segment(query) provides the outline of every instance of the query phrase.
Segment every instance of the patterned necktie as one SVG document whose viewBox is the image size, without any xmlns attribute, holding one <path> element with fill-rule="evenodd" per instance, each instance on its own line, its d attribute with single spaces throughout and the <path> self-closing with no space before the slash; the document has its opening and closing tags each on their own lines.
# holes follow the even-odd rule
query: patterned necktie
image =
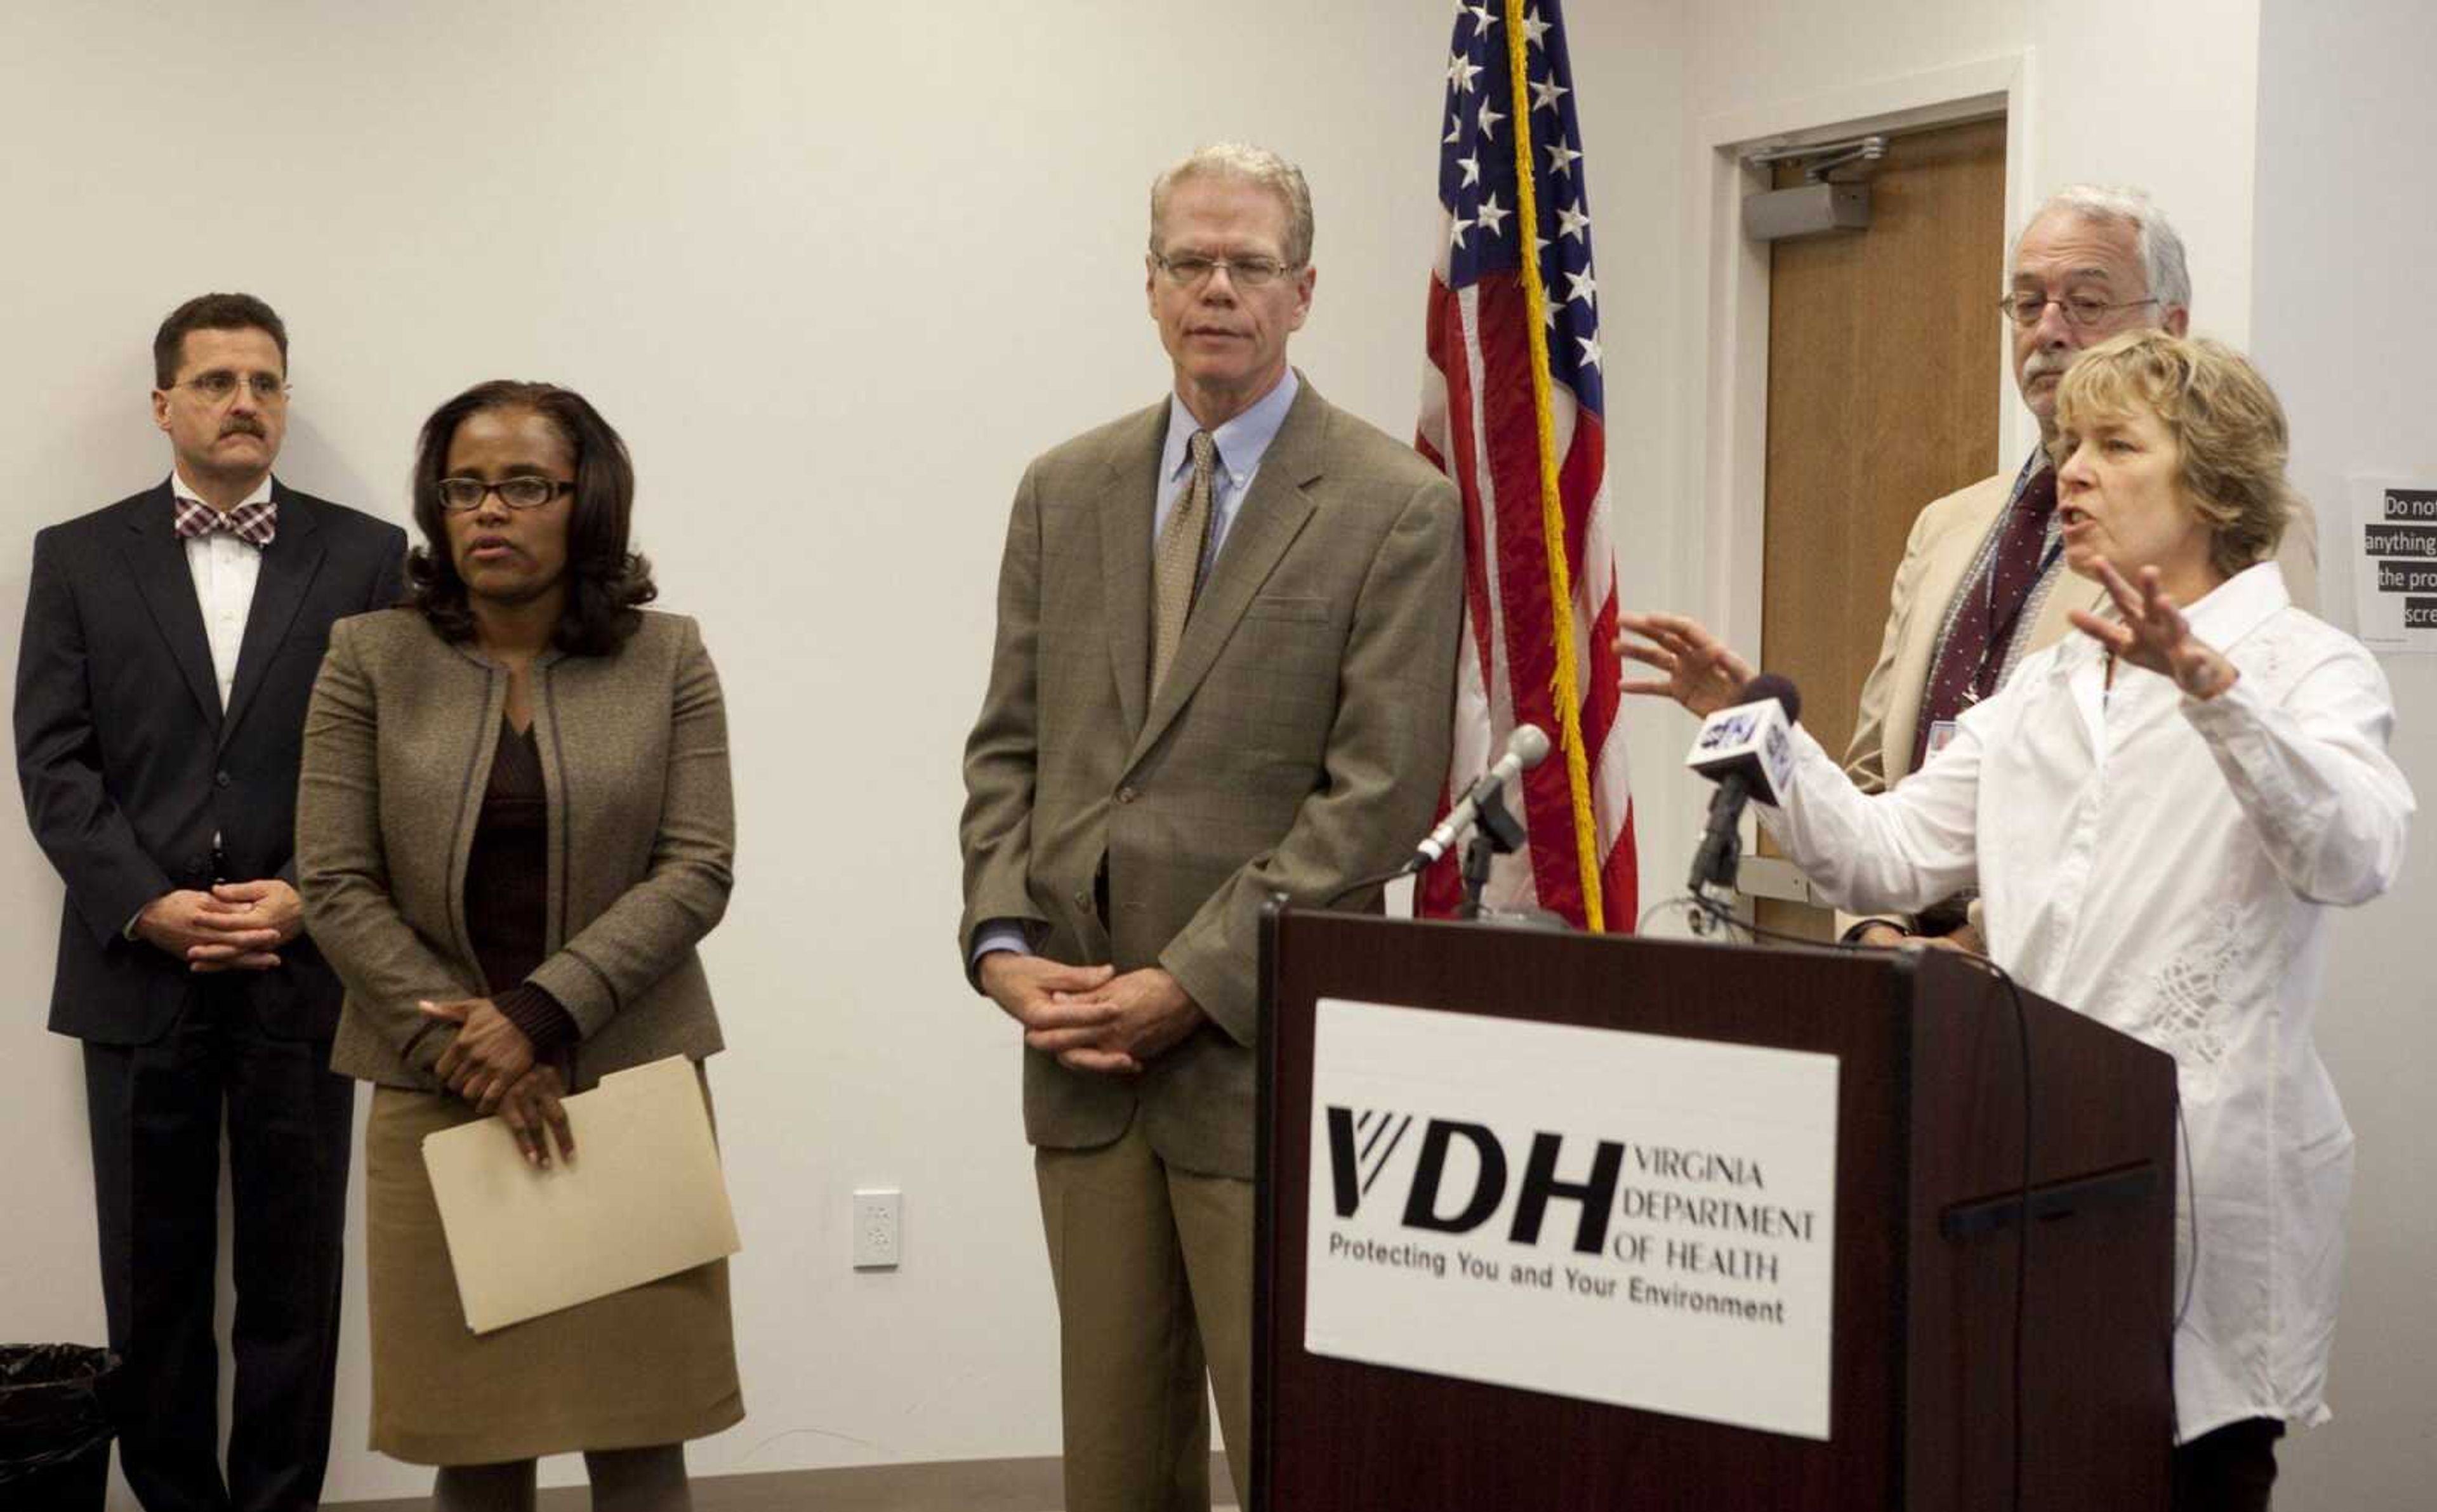
<svg viewBox="0 0 2437 1512">
<path fill-rule="evenodd" d="M 270 547 L 276 534 L 276 503 L 267 500 L 243 504 L 225 515 L 196 500 L 181 497 L 176 499 L 174 532 L 180 540 L 193 539 L 223 530 L 258 548 Z"/>
<path fill-rule="evenodd" d="M 2020 618 L 2039 580 L 2058 495 L 2058 479 L 2053 468 L 2043 468 L 2027 484 L 2010 513 L 1990 566 L 1991 583 L 1986 600 L 1990 652 L 1973 686 L 1975 700 L 1993 693 Z"/>
<path fill-rule="evenodd" d="M 1965 708 L 1994 692 L 2003 675 L 2023 612 L 2042 578 L 2049 527 L 2057 500 L 2057 479 L 2052 468 L 2043 467 L 2027 480 L 2000 526 L 2000 535 L 1984 572 L 1972 578 L 1962 590 L 1965 598 L 1935 656 L 1915 735 L 1912 771 L 1926 762 L 1930 739 L 1938 724 L 1958 719 Z"/>
<path fill-rule="evenodd" d="M 1198 589 L 1201 565 L 1207 547 L 1213 513 L 1212 498 L 1216 459 L 1215 443 L 1208 431 L 1195 431 L 1188 443 L 1193 468 L 1188 487 L 1172 510 L 1158 540 L 1154 555 L 1153 652 L 1149 687 L 1155 696 L 1174 658 Z"/>
</svg>

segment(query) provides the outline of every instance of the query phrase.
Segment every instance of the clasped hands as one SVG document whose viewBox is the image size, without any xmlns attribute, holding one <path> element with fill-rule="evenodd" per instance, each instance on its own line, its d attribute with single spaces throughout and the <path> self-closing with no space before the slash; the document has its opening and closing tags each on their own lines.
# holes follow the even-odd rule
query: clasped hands
<svg viewBox="0 0 2437 1512">
<path fill-rule="evenodd" d="M 571 1164 L 576 1147 L 562 1102 L 567 1088 L 555 1065 L 537 1062 L 530 1039 L 486 998 L 417 1003 L 418 1008 L 431 1018 L 458 1026 L 457 1033 L 435 1065 L 434 1071 L 450 1091 L 470 1103 L 481 1115 L 499 1114 L 508 1125 L 528 1163 L 545 1170 L 552 1164 L 550 1145 L 553 1138 L 562 1157 Z"/>
<path fill-rule="evenodd" d="M 219 883 L 209 890 L 175 890 L 151 900 L 137 916 L 134 928 L 138 937 L 184 962 L 194 973 L 272 969 L 282 963 L 276 951 L 302 931 L 302 901 L 294 888 L 281 879 Z"/>
<path fill-rule="evenodd" d="M 1137 1075 L 1149 1062 L 1183 1039 L 1205 1019 L 1203 1013 L 1170 974 L 1155 965 L 1118 975 L 1111 965 L 1074 966 L 1013 951 L 995 951 L 983 957 L 976 973 L 982 988 L 1023 1027 L 1027 1047 L 1054 1054 L 1068 1069 L 1113 1075 Z"/>
</svg>

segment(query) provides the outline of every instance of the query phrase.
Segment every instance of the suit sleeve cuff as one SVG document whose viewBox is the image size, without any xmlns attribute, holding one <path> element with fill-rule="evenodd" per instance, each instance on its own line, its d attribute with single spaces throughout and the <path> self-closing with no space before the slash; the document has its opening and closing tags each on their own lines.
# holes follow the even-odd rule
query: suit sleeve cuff
<svg viewBox="0 0 2437 1512">
<path fill-rule="evenodd" d="M 1228 968 L 1193 948 L 1182 936 L 1162 952 L 1159 963 L 1178 982 L 1203 1015 L 1237 1045 L 1252 1049 L 1258 1041 L 1258 1014 L 1256 991 L 1249 972 Z"/>
</svg>

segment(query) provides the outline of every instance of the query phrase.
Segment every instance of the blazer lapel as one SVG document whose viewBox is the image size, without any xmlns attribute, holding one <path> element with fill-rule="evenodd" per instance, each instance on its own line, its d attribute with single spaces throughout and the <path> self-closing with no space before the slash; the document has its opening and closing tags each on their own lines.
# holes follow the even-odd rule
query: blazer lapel
<svg viewBox="0 0 2437 1512">
<path fill-rule="evenodd" d="M 1113 443 L 1107 454 L 1109 478 L 1096 517 L 1104 576 L 1104 598 L 1113 676 L 1130 739 L 1140 732 L 1146 713 L 1150 643 L 1151 534 L 1168 407 L 1166 403 L 1153 407 Z"/>
<path fill-rule="evenodd" d="M 296 615 L 307 588 L 326 553 L 318 537 L 318 524 L 305 505 L 274 478 L 273 498 L 280 506 L 276 536 L 271 546 L 262 550 L 255 588 L 250 606 L 229 703 L 219 737 L 223 745 L 237 726 Z"/>
<path fill-rule="evenodd" d="M 1314 512 L 1304 487 L 1321 476 L 1327 409 L 1306 381 L 1261 462 L 1251 490 L 1239 507 L 1217 560 L 1196 601 L 1166 678 L 1154 695 L 1127 763 L 1137 761 L 1156 741 L 1207 675 L 1248 606 Z"/>
<path fill-rule="evenodd" d="M 1909 773 L 1919 733 L 1919 721 L 1948 609 L 1962 587 L 1984 542 L 2004 513 L 2010 496 L 2010 479 L 2004 479 L 1968 529 L 1952 530 L 1931 553 L 1913 589 L 1907 641 L 1900 651 L 1892 694 L 1885 711 L 1882 745 L 1888 780 Z"/>
<path fill-rule="evenodd" d="M 136 590 L 206 721 L 216 730 L 221 725 L 222 712 L 205 628 L 183 542 L 174 534 L 174 508 L 171 489 L 167 479 L 151 494 L 141 500 L 128 517 L 130 535 L 121 547 Z"/>
</svg>

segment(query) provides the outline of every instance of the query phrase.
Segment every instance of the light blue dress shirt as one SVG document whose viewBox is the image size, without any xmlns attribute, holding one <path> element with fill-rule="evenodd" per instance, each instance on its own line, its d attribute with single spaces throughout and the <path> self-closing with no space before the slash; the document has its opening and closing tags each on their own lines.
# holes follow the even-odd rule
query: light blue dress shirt
<svg viewBox="0 0 2437 1512">
<path fill-rule="evenodd" d="M 1270 392 L 1246 410 L 1212 431 L 1216 451 L 1211 526 L 1200 577 L 1205 582 L 1262 461 L 1300 390 L 1298 375 L 1290 368 Z M 1201 427 L 1181 398 L 1172 394 L 1150 539 L 1154 550 L 1173 509 L 1183 497 L 1191 478 L 1190 439 Z"/>
</svg>

